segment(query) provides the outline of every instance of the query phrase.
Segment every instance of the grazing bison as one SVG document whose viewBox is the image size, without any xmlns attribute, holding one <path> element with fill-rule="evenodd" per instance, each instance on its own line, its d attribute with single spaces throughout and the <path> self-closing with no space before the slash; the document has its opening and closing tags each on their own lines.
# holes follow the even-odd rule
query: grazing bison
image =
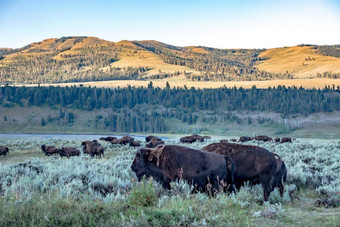
<svg viewBox="0 0 340 227">
<path fill-rule="evenodd" d="M 154 138 L 153 139 L 152 138 L 148 144 L 146 144 L 146 147 L 150 148 L 154 148 L 159 145 L 165 144 L 165 142 L 164 141 L 160 141 Z"/>
<path fill-rule="evenodd" d="M 66 156 L 66 157 L 70 158 L 68 157 L 74 156 L 78 156 L 80 155 L 80 151 L 78 149 L 69 147 L 64 147 L 60 150 L 59 155 L 62 157 Z"/>
<path fill-rule="evenodd" d="M 278 138 L 274 138 L 275 143 L 276 142 L 280 142 L 280 138 L 276 137 Z"/>
<path fill-rule="evenodd" d="M 234 138 L 230 139 L 231 142 L 236 142 L 238 141 Z"/>
<path fill-rule="evenodd" d="M 204 142 L 204 137 L 201 136 L 196 134 L 194 134 L 190 136 L 185 136 L 180 138 L 180 142 L 185 143 L 193 143 L 197 141 L 202 142 Z"/>
<path fill-rule="evenodd" d="M 46 156 L 54 155 L 55 154 L 59 154 L 60 150 L 59 148 L 55 148 L 54 146 L 46 146 L 44 143 L 41 147 L 42 151 L 44 152 Z"/>
<path fill-rule="evenodd" d="M 92 157 L 97 156 L 101 157 L 103 155 L 104 157 L 104 148 L 99 144 L 97 140 L 92 140 L 94 141 L 86 141 L 82 142 L 83 150 L 84 154 L 88 154 Z"/>
<path fill-rule="evenodd" d="M 263 188 L 264 197 L 264 201 L 267 201 L 270 194 L 273 189 L 272 185 L 273 177 L 277 167 L 276 159 L 274 154 L 263 148 L 257 146 L 253 146 L 230 143 L 214 143 L 209 145 L 201 149 L 204 151 L 213 152 L 219 154 L 228 155 L 234 160 L 236 168 L 234 179 L 235 185 L 238 189 L 242 185 L 247 181 L 253 182 L 254 181 L 259 180 Z"/>
<path fill-rule="evenodd" d="M 160 141 L 162 141 L 162 139 L 158 137 L 150 135 L 145 138 L 146 142 L 149 142 L 153 139 Z"/>
<path fill-rule="evenodd" d="M 239 138 L 239 142 L 245 142 L 250 141 L 253 139 L 250 137 L 246 136 L 242 136 Z"/>
<path fill-rule="evenodd" d="M 292 139 L 288 137 L 282 137 L 281 139 L 281 143 L 285 143 L 290 142 L 291 144 L 292 140 Z"/>
<path fill-rule="evenodd" d="M 124 145 L 128 144 L 133 141 L 134 141 L 134 138 L 129 136 L 122 136 L 124 137 L 120 138 L 118 143 L 122 145 Z"/>
<path fill-rule="evenodd" d="M 98 139 L 100 140 L 110 142 L 115 139 L 118 139 L 116 137 L 112 137 L 108 136 L 110 137 L 102 137 Z"/>
<path fill-rule="evenodd" d="M 111 144 L 119 144 L 119 139 L 113 139 L 111 142 L 110 140 Z"/>
<path fill-rule="evenodd" d="M 224 139 L 220 140 L 220 143 L 228 143 L 228 140 Z"/>
<path fill-rule="evenodd" d="M 0 146 L 0 156 L 4 156 L 8 154 L 9 152 L 9 151 L 8 147 L 2 146 Z"/>
<path fill-rule="evenodd" d="M 211 192 L 208 187 L 211 186 L 213 194 L 218 190 L 221 184 L 226 190 L 226 184 L 229 184 L 229 190 L 233 192 L 233 176 L 234 164 L 231 158 L 226 156 L 193 149 L 181 146 L 171 145 L 160 145 L 155 148 L 142 148 L 138 150 L 132 163 L 131 168 L 136 174 L 139 181 L 144 177 L 151 177 L 162 185 L 166 189 L 171 189 L 170 182 L 177 181 L 181 179 L 185 180 L 190 184 L 194 186 L 194 192 Z"/>
<path fill-rule="evenodd" d="M 133 147 L 137 147 L 141 146 L 141 142 L 139 141 L 131 141 L 129 144 L 129 146 Z"/>
<path fill-rule="evenodd" d="M 272 141 L 272 138 L 267 136 L 262 135 L 258 136 L 257 136 L 253 139 L 265 142 L 269 142 Z"/>
</svg>

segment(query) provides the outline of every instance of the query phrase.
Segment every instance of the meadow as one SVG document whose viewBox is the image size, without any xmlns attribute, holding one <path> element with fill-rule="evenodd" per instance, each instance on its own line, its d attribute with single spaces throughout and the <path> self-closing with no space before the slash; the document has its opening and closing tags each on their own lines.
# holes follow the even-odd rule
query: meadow
<svg viewBox="0 0 340 227">
<path fill-rule="evenodd" d="M 9 155 L 0 157 L 0 226 L 7 226 L 173 226 L 296 226 L 300 225 L 311 226 L 340 226 L 340 142 L 336 140 L 297 139 L 291 143 L 278 144 L 271 142 L 252 141 L 247 143 L 263 147 L 280 155 L 287 165 L 288 177 L 283 199 L 275 189 L 271 195 L 268 203 L 260 204 L 262 194 L 260 186 L 251 187 L 245 186 L 235 195 L 220 194 L 215 198 L 210 198 L 204 194 L 190 194 L 191 188 L 185 182 L 172 183 L 172 191 L 166 191 L 157 183 L 148 179 L 138 183 L 130 167 L 137 148 L 100 142 L 105 149 L 105 157 L 92 159 L 85 155 L 68 159 L 57 156 L 44 156 L 40 148 L 41 144 L 54 145 L 58 147 L 67 146 L 81 148 L 81 140 L 76 138 L 62 139 L 58 138 L 40 139 L 24 139 L 19 137 L 15 139 L 0 139 L 0 145 L 10 147 Z M 186 145 L 198 149 L 217 140 L 212 140 L 205 142 Z M 166 144 L 179 144 L 178 139 L 166 140 Z"/>
</svg>

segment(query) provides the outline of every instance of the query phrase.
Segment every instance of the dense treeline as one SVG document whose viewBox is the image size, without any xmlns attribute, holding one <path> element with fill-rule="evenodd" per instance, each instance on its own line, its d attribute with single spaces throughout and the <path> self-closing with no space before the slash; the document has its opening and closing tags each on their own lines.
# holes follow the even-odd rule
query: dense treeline
<svg viewBox="0 0 340 227">
<path fill-rule="evenodd" d="M 340 45 L 322 45 L 320 46 L 313 46 L 312 48 L 316 49 L 318 53 L 328 56 L 330 56 L 340 58 Z"/>
<path fill-rule="evenodd" d="M 16 87 L 8 86 L 0 88 L 0 104 L 13 103 L 30 106 L 43 106 L 41 105 L 53 106 L 57 105 L 63 107 L 68 106 L 79 109 L 90 110 L 104 108 L 110 108 L 114 110 L 122 109 L 126 108 L 131 109 L 141 106 L 155 106 L 160 109 L 167 108 L 192 109 L 198 111 L 245 111 L 243 110 L 256 111 L 275 112 L 285 114 L 310 114 L 318 112 L 327 112 L 340 110 L 340 87 L 327 87 L 322 90 L 308 90 L 301 88 L 289 88 L 278 86 L 277 88 L 261 89 L 254 87 L 250 89 L 238 88 L 200 89 L 175 88 L 171 89 L 169 83 L 164 90 L 154 86 L 150 83 L 147 88 L 139 87 L 115 88 L 116 89 L 104 88 L 78 87 L 74 86 L 68 87 Z"/>
<path fill-rule="evenodd" d="M 54 121 L 61 126 L 72 125 L 79 116 L 73 114 L 74 109 L 88 111 L 99 110 L 107 110 L 96 115 L 95 120 L 91 120 L 90 124 L 95 126 L 95 128 L 118 132 L 148 132 L 157 133 L 164 132 L 169 129 L 167 122 L 172 124 L 173 129 L 174 120 L 190 125 L 200 122 L 210 125 L 217 124 L 235 123 L 239 124 L 266 123 L 272 124 L 271 119 L 261 118 L 241 118 L 233 111 L 253 111 L 281 113 L 283 117 L 300 114 L 305 115 L 322 112 L 340 111 L 340 87 L 326 87 L 322 90 L 308 90 L 295 87 L 291 88 L 281 87 L 265 89 L 258 89 L 254 87 L 250 89 L 236 88 L 202 89 L 190 88 L 171 88 L 168 82 L 165 89 L 153 87 L 151 81 L 147 88 L 139 87 L 133 87 L 110 89 L 112 88 L 70 87 L 16 87 L 8 86 L 0 87 L 0 106 L 9 108 L 17 105 L 24 107 L 36 106 L 41 107 L 60 108 L 59 116 L 50 116 L 41 119 L 41 127 Z"/>
</svg>

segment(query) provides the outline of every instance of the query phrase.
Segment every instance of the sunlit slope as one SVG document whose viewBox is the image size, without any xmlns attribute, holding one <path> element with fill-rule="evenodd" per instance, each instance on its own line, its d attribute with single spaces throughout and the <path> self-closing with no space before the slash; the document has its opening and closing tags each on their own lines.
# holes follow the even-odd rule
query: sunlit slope
<svg viewBox="0 0 340 227">
<path fill-rule="evenodd" d="M 269 49 L 263 52 L 258 56 L 261 58 L 268 58 L 268 60 L 261 61 L 256 67 L 261 70 L 262 70 L 274 73 L 284 73 L 288 71 L 289 73 L 293 73 L 294 77 L 301 78 L 311 77 L 316 75 L 318 73 L 329 72 L 336 73 L 340 73 L 340 58 L 333 57 L 329 56 L 325 56 L 318 53 L 312 48 L 309 46 L 293 46 L 295 47 L 290 47 Z"/>
</svg>

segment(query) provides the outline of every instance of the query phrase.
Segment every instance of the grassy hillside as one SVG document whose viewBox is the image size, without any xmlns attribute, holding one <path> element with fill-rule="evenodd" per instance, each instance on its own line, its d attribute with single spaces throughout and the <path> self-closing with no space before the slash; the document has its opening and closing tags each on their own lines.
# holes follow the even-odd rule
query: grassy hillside
<svg viewBox="0 0 340 227">
<path fill-rule="evenodd" d="M 295 78 L 305 78 L 314 77 L 318 74 L 322 74 L 325 72 L 340 73 L 340 58 L 330 56 L 326 56 L 321 54 L 317 52 L 315 48 L 310 46 L 294 46 L 296 47 L 277 48 L 266 50 L 259 55 L 260 58 L 268 59 L 257 65 L 258 69 L 274 73 L 283 73 L 287 71 L 294 74 Z"/>
<path fill-rule="evenodd" d="M 16 49 L 0 48 L 0 83 L 18 83 L 22 84 L 75 82 L 113 80 L 134 80 L 159 79 L 182 82 L 189 81 L 195 82 L 202 81 L 256 81 L 318 77 L 339 78 L 340 70 L 339 46 L 300 46 L 285 48 L 278 48 L 266 50 L 262 49 L 221 49 L 198 46 L 179 47 L 151 40 L 141 41 L 128 41 L 112 42 L 93 37 L 63 37 L 58 39 L 53 38 L 30 44 L 22 48 Z"/>
</svg>

